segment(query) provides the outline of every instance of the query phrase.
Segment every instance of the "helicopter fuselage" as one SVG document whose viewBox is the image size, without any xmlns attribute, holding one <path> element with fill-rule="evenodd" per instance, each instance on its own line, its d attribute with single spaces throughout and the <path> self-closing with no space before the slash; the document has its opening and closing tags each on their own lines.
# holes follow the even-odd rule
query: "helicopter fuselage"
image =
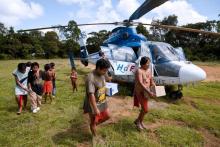
<svg viewBox="0 0 220 147">
<path fill-rule="evenodd" d="M 151 63 L 152 74 L 157 85 L 180 85 L 198 82 L 204 80 L 206 77 L 206 73 L 202 69 L 188 61 L 186 61 L 183 51 L 178 48 L 173 48 L 170 44 L 163 42 L 158 42 L 148 41 L 145 36 L 141 34 L 137 34 L 136 30 L 131 27 L 118 27 L 113 29 L 111 34 L 108 39 L 103 42 L 103 46 L 101 46 L 101 50 L 112 64 L 112 69 L 109 69 L 113 76 L 113 79 L 117 81 L 134 82 L 134 77 L 135 71 L 139 66 L 140 57 L 147 56 L 151 59 Z M 88 61 L 94 63 L 100 58 L 97 52 L 92 54 L 88 55 Z"/>
</svg>

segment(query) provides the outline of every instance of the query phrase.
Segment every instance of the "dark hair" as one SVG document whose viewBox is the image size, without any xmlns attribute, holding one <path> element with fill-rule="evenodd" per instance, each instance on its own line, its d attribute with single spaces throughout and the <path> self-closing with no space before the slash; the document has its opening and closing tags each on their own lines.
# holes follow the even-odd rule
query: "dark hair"
<svg viewBox="0 0 220 147">
<path fill-rule="evenodd" d="M 51 68 L 53 68 L 55 65 L 55 63 L 53 62 L 50 63 Z"/>
<path fill-rule="evenodd" d="M 49 64 L 45 64 L 44 67 L 45 71 L 48 71 L 51 67 L 51 65 Z"/>
<path fill-rule="evenodd" d="M 31 65 L 31 69 L 33 69 L 34 66 L 37 66 L 39 69 L 39 64 L 37 62 L 33 62 Z"/>
<path fill-rule="evenodd" d="M 145 56 L 141 58 L 140 63 L 141 66 L 144 65 L 149 61 L 150 61 L 150 58 Z"/>
<path fill-rule="evenodd" d="M 17 67 L 18 71 L 21 72 L 25 70 L 26 68 L 26 64 L 24 63 L 19 63 Z"/>
<path fill-rule="evenodd" d="M 32 64 L 29 60 L 26 64 L 26 67 L 31 67 L 31 63 Z"/>
<path fill-rule="evenodd" d="M 76 72 L 76 67 L 72 67 L 71 70 L 75 70 Z"/>
<path fill-rule="evenodd" d="M 99 59 L 96 63 L 96 69 L 99 69 L 97 68 L 102 69 L 110 68 L 110 64 L 108 60 L 104 59 Z"/>
<path fill-rule="evenodd" d="M 104 55 L 104 52 L 100 51 L 98 53 L 100 57 Z"/>
</svg>

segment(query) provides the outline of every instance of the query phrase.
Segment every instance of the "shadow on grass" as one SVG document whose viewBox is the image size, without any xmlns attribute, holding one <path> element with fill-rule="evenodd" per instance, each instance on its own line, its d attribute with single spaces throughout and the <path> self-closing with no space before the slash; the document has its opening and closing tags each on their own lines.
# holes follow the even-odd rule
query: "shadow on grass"
<svg viewBox="0 0 220 147">
<path fill-rule="evenodd" d="M 85 122 L 77 120 L 78 119 L 74 119 L 70 121 L 71 125 L 71 127 L 62 132 L 57 133 L 56 135 L 52 137 L 53 142 L 57 145 L 74 146 L 75 146 L 80 143 L 81 144 L 87 144 L 92 142 L 92 136 L 89 131 Z"/>
<path fill-rule="evenodd" d="M 134 84 L 132 83 L 119 82 L 118 85 L 119 83 L 118 87 L 119 93 L 116 95 L 123 96 L 133 96 L 134 86 Z"/>
</svg>

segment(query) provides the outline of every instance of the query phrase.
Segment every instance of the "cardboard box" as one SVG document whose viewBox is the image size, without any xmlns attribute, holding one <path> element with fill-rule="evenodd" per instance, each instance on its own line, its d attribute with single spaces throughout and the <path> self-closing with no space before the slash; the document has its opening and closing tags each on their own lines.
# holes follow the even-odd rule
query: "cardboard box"
<svg viewBox="0 0 220 147">
<path fill-rule="evenodd" d="M 118 84 L 116 83 L 110 83 L 106 82 L 106 95 L 111 96 L 112 96 L 117 93 L 118 93 Z"/>
<path fill-rule="evenodd" d="M 153 86 L 155 87 L 151 87 L 151 91 L 155 93 L 157 98 L 158 97 L 159 97 L 167 95 L 166 94 L 164 86 Z"/>
</svg>

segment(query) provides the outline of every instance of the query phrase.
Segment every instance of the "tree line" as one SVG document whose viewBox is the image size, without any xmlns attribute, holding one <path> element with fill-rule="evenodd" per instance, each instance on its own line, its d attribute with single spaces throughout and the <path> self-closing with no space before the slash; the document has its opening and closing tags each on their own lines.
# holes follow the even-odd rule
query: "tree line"
<svg viewBox="0 0 220 147">
<path fill-rule="evenodd" d="M 74 56 L 79 57 L 80 51 L 80 47 L 77 41 L 81 32 L 81 31 L 76 25 L 75 21 L 72 20 L 68 22 L 68 26 L 64 28 L 60 28 L 58 33 L 54 31 L 49 31 L 45 33 L 45 34 L 39 31 L 21 32 L 15 32 L 12 26 L 8 28 L 2 23 L 0 23 L 0 59 L 18 59 L 47 58 L 65 58 L 68 56 L 68 52 L 72 52 Z M 186 55 L 187 59 L 191 60 L 208 61 L 216 60 L 220 60 L 220 37 L 189 32 L 169 30 L 163 29 L 156 27 L 151 27 L 148 29 L 144 26 L 140 24 L 136 28 L 137 32 L 142 34 L 147 37 L 148 40 L 155 41 L 161 41 L 169 43 L 175 47 L 182 47 Z M 106 30 L 102 30 L 98 32 L 93 32 L 89 33 L 89 36 L 86 41 L 88 51 L 91 53 L 98 51 L 104 40 L 108 38 L 108 37 L 111 32 Z M 214 20 L 201 23 L 189 24 L 182 26 L 197 29 L 220 32 L 220 20 Z M 177 25 L 178 19 L 176 15 L 171 15 L 161 20 L 154 20 L 153 23 L 157 23 L 167 25 Z"/>
</svg>

